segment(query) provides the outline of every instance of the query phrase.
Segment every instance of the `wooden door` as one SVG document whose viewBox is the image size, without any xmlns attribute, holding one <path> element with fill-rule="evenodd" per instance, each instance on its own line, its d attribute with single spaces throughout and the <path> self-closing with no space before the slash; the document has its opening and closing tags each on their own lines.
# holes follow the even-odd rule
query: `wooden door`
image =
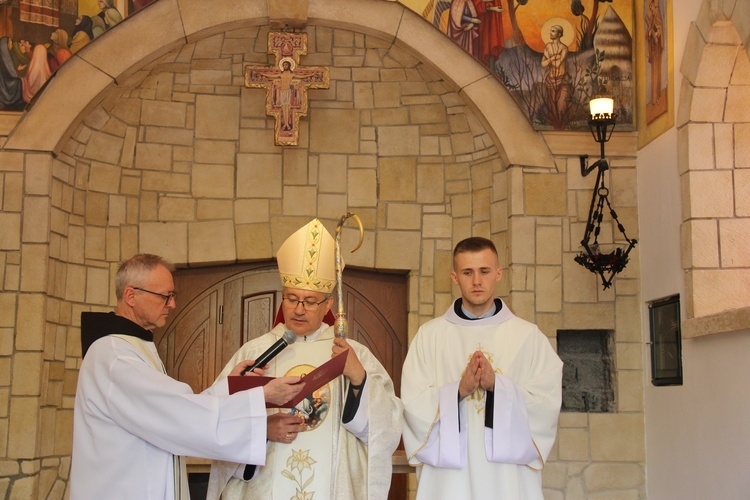
<svg viewBox="0 0 750 500">
<path fill-rule="evenodd" d="M 189 384 L 196 393 L 210 386 L 228 361 L 243 343 L 270 330 L 281 300 L 281 289 L 278 272 L 274 263 L 262 263 L 179 270 L 174 273 L 177 305 L 164 328 L 154 331 L 154 340 L 170 375 Z M 343 294 L 349 329 L 348 337 L 367 346 L 384 366 L 392 378 L 399 396 L 401 372 L 407 349 L 407 276 L 403 274 L 385 273 L 347 268 L 343 276 Z M 394 474 L 389 499 L 406 499 L 407 483 L 406 474 Z M 332 311 L 338 311 L 335 303 Z"/>
</svg>

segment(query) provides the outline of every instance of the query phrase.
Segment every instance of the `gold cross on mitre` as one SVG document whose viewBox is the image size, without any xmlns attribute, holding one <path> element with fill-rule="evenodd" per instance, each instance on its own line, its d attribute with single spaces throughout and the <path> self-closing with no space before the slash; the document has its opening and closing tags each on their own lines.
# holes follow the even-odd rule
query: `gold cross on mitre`
<svg viewBox="0 0 750 500">
<path fill-rule="evenodd" d="M 268 53 L 275 55 L 275 66 L 267 66 L 245 65 L 245 87 L 266 89 L 266 115 L 275 117 L 275 144 L 279 146 L 297 146 L 299 139 L 299 117 L 307 115 L 308 103 L 307 88 L 330 88 L 330 76 L 328 67 L 300 67 L 299 56 L 307 54 L 307 33 L 277 32 L 268 32 Z"/>
</svg>

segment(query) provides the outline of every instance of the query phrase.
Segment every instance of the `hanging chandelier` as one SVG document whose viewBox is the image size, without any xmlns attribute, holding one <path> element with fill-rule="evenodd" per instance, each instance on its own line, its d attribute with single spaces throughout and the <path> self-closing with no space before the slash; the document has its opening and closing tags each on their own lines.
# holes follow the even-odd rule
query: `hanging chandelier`
<svg viewBox="0 0 750 500">
<path fill-rule="evenodd" d="M 600 159 L 588 166 L 588 155 L 580 155 L 581 175 L 585 177 L 597 168 L 597 177 L 594 188 L 585 231 L 581 244 L 583 250 L 575 257 L 575 261 L 590 271 L 600 276 L 605 291 L 610 287 L 615 276 L 625 268 L 629 260 L 629 253 L 637 243 L 637 240 L 628 238 L 624 228 L 609 200 L 609 189 L 605 186 L 604 174 L 609 168 L 605 155 L 605 143 L 610 139 L 616 124 L 616 115 L 613 111 L 613 100 L 609 98 L 597 98 L 590 101 L 591 118 L 588 123 L 595 141 L 600 144 Z M 609 212 L 613 222 L 624 239 L 626 245 L 608 244 L 600 244 L 599 239 L 605 209 Z"/>
</svg>

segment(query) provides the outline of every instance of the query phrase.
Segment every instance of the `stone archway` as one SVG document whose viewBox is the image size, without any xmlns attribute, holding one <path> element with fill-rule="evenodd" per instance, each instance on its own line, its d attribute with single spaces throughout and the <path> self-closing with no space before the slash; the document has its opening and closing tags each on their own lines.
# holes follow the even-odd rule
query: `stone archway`
<svg viewBox="0 0 750 500">
<path fill-rule="evenodd" d="M 268 7 L 266 2 L 247 2 L 240 6 L 229 0 L 214 2 L 159 0 L 142 13 L 132 17 L 69 60 L 55 75 L 29 111 L 11 132 L 4 148 L 8 150 L 29 150 L 59 153 L 65 139 L 90 109 L 101 101 L 108 88 L 125 83 L 145 66 L 186 43 L 237 27 L 268 25 Z M 536 133 L 502 85 L 483 67 L 417 15 L 399 4 L 378 0 L 310 0 L 309 5 L 309 25 L 354 27 L 364 33 L 372 33 L 410 51 L 421 60 L 425 61 L 461 89 L 461 94 L 483 119 L 495 137 L 505 164 L 553 168 L 554 163 L 540 135 Z M 485 105 L 486 101 L 496 103 L 490 110 Z M 498 114 L 498 101 L 503 112 Z"/>
</svg>

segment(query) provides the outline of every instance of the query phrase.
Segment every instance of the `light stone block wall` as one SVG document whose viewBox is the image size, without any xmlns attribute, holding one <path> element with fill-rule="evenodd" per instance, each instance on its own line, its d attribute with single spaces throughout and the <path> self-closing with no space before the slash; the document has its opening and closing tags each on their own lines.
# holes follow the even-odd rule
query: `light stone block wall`
<svg viewBox="0 0 750 500">
<path fill-rule="evenodd" d="M 747 325 L 740 317 L 747 314 L 747 298 L 750 293 L 750 266 L 749 249 L 750 213 L 747 200 L 750 159 L 750 109 L 746 104 L 750 99 L 750 63 L 746 49 L 734 23 L 727 21 L 719 21 L 710 26 L 692 26 L 687 44 L 699 48 L 695 57 L 687 60 L 682 69 L 684 77 L 679 107 L 683 111 L 678 119 L 679 158 L 683 209 L 683 224 L 681 230 L 683 253 L 682 265 L 686 272 L 686 312 L 689 319 L 684 330 L 687 336 L 697 336 L 727 330 L 715 324 L 733 325 L 729 329 Z"/>
<path fill-rule="evenodd" d="M 286 237 L 316 214 L 332 231 L 339 216 L 349 210 L 359 215 L 365 227 L 365 245 L 346 262 L 363 268 L 409 270 L 409 337 L 420 325 L 444 311 L 458 293 L 449 278 L 452 248 L 459 240 L 475 234 L 494 239 L 506 272 L 498 291 L 518 315 L 539 324 L 554 346 L 558 329 L 610 328 L 616 331 L 618 413 L 591 415 L 567 413 L 561 417 L 559 438 L 543 474 L 546 498 L 580 498 L 603 493 L 636 499 L 644 496 L 642 392 L 638 306 L 638 268 L 636 256 L 610 289 L 603 292 L 596 277 L 573 262 L 583 232 L 594 178 L 581 179 L 577 157 L 569 152 L 597 154 L 589 133 L 544 134 L 556 167 L 505 165 L 484 124 L 464 101 L 456 88 L 407 52 L 374 36 L 338 29 L 308 27 L 310 50 L 301 63 L 331 66 L 331 89 L 310 91 L 310 116 L 301 120 L 299 148 L 273 146 L 273 119 L 264 116 L 264 91 L 242 88 L 243 64 L 271 63 L 266 52 L 266 28 L 235 29 L 189 43 L 142 69 L 108 93 L 80 122 L 55 159 L 46 154 L 1 153 L 2 207 L 0 222 L 12 230 L 0 234 L 0 400 L 0 425 L 11 437 L 0 443 L 0 489 L 12 490 L 13 497 L 62 498 L 69 473 L 73 400 L 80 357 L 80 311 L 108 309 L 115 303 L 112 279 L 118 262 L 138 252 L 156 252 L 182 266 L 271 259 Z M 615 207 L 632 237 L 637 237 L 637 218 L 634 134 L 618 134 L 611 140 L 615 151 L 610 179 Z M 23 380 L 16 370 L 39 365 L 35 381 Z M 605 227 L 602 241 L 615 241 L 615 227 Z M 346 229 L 343 242 L 354 241 L 355 231 Z"/>
</svg>

